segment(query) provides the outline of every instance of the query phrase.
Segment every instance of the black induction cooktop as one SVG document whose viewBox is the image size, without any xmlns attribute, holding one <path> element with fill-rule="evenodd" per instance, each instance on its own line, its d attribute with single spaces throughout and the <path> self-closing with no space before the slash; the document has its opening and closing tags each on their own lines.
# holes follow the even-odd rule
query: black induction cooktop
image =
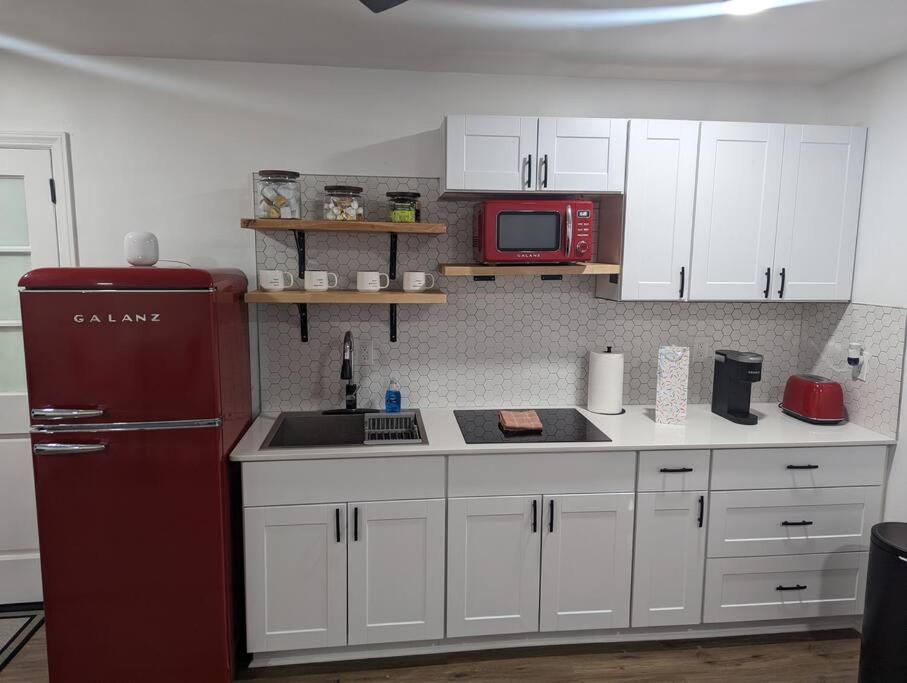
<svg viewBox="0 0 907 683">
<path fill-rule="evenodd" d="M 542 432 L 516 433 L 503 431 L 499 424 L 499 410 L 455 410 L 454 414 L 466 444 L 569 442 L 611 442 L 610 438 L 596 427 L 576 409 L 535 409 L 543 425 Z"/>
</svg>

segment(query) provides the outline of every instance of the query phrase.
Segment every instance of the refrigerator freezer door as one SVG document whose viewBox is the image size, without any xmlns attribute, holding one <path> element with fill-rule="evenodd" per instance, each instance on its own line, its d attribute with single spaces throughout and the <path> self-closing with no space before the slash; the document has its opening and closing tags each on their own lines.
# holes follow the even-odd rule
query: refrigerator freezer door
<svg viewBox="0 0 907 683">
<path fill-rule="evenodd" d="M 206 290 L 176 292 L 143 290 L 125 291 L 25 291 L 21 295 L 21 301 L 29 396 L 33 424 L 51 424 L 57 422 L 100 423 L 167 421 L 221 416 L 219 376 L 216 338 L 215 295 Z M 74 417 L 58 416 L 60 411 L 89 411 Z"/>
<path fill-rule="evenodd" d="M 229 590 L 227 475 L 220 451 L 221 429 L 210 427 L 196 429 L 32 434 L 51 681 L 227 681 L 231 680 L 231 612 Z"/>
</svg>

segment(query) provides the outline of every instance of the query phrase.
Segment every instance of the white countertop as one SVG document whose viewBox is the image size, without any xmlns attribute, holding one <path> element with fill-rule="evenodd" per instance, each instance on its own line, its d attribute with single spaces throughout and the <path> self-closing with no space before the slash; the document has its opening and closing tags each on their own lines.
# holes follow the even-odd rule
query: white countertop
<svg viewBox="0 0 907 683">
<path fill-rule="evenodd" d="M 738 425 L 711 413 L 710 405 L 689 405 L 686 423 L 682 425 L 659 425 L 654 422 L 654 409 L 650 406 L 627 406 L 625 414 L 618 416 L 600 415 L 578 408 L 591 422 L 611 438 L 611 442 L 525 443 L 467 445 L 464 441 L 451 408 L 428 408 L 420 410 L 428 443 L 414 445 L 309 447 L 261 450 L 261 446 L 277 417 L 278 413 L 265 413 L 258 417 L 230 455 L 230 460 L 248 462 L 253 461 L 432 455 L 450 455 L 545 451 L 573 452 L 580 451 L 689 449 L 694 448 L 813 446 L 868 445 L 893 445 L 897 440 L 852 423 L 830 426 L 812 425 L 783 414 L 775 403 L 757 403 L 751 408 L 760 418 L 757 426 Z"/>
</svg>

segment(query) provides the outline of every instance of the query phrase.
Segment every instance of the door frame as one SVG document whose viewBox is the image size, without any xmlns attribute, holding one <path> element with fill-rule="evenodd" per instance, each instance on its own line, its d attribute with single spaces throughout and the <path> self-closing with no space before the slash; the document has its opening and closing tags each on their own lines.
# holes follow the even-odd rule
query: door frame
<svg viewBox="0 0 907 683">
<path fill-rule="evenodd" d="M 51 155 L 52 171 L 56 189 L 56 212 L 57 236 L 61 267 L 72 267 L 78 265 L 78 252 L 77 248 L 70 138 L 69 134 L 64 132 L 0 132 L 0 148 L 48 150 Z"/>
</svg>

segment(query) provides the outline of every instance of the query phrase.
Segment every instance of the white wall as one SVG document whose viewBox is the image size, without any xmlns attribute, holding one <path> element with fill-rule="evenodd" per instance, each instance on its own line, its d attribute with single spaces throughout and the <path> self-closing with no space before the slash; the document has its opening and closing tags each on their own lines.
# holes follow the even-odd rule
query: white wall
<svg viewBox="0 0 907 683">
<path fill-rule="evenodd" d="M 187 259 L 200 266 L 231 265 L 253 272 L 252 235 L 238 228 L 238 219 L 250 212 L 249 173 L 257 168 L 289 168 L 311 173 L 418 176 L 439 175 L 438 127 L 445 112 L 522 113 L 821 122 L 827 117 L 819 90 L 802 86 L 747 85 L 448 74 L 178 60 L 96 60 L 99 67 L 128 76 L 135 84 L 0 54 L 0 130 L 64 130 L 71 134 L 80 257 L 83 265 L 121 264 L 121 237 L 129 230 L 151 230 L 159 235 L 163 258 Z"/>
<path fill-rule="evenodd" d="M 840 115 L 869 128 L 853 295 L 853 302 L 902 307 L 907 307 L 907 270 L 904 266 L 904 257 L 907 252 L 907 212 L 904 207 L 907 194 L 907 64 L 907 54 L 833 83 L 826 88 L 829 106 L 835 108 Z M 885 515 L 888 520 L 907 521 L 907 389 L 902 382 L 899 424 L 899 438 L 902 442 L 896 450 L 889 481 Z"/>
</svg>

